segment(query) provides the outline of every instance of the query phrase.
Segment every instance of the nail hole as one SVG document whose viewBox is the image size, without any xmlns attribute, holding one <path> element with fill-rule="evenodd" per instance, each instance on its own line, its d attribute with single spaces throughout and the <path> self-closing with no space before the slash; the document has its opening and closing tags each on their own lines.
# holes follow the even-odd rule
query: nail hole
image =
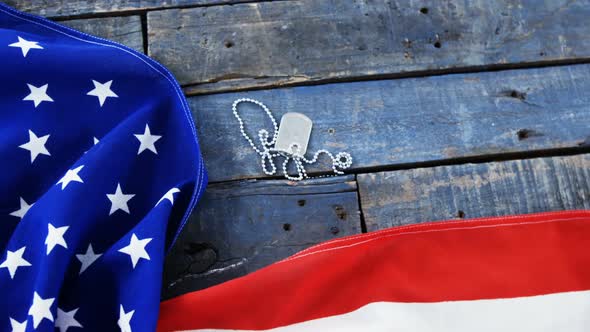
<svg viewBox="0 0 590 332">
<path fill-rule="evenodd" d="M 428 8 L 424 7 L 422 7 L 421 9 L 420 7 L 420 12 L 423 14 L 428 14 L 428 10 L 429 12 Z"/>
<path fill-rule="evenodd" d="M 434 47 L 437 48 L 441 48 L 441 43 L 438 41 L 437 40 L 434 44 Z"/>
<path fill-rule="evenodd" d="M 297 202 L 298 206 L 302 207 L 305 206 L 306 202 L 305 200 L 298 200 Z"/>
<path fill-rule="evenodd" d="M 543 136 L 544 134 L 540 132 L 534 130 L 528 129 L 520 129 L 516 133 L 519 140 L 523 140 L 531 137 L 538 136 Z"/>
<path fill-rule="evenodd" d="M 526 99 L 526 95 L 525 93 L 514 90 L 513 89 L 510 93 L 510 97 L 515 98 L 522 100 Z"/>
<path fill-rule="evenodd" d="M 517 131 L 517 135 L 519 140 L 523 140 L 534 136 L 541 136 L 544 134 L 528 129 L 521 129 Z"/>
<path fill-rule="evenodd" d="M 519 130 L 517 132 L 518 139 L 521 140 L 525 139 L 529 137 L 529 130 L 523 129 Z"/>
<path fill-rule="evenodd" d="M 504 96 L 521 100 L 525 100 L 527 97 L 526 93 L 518 91 L 519 90 L 506 90 L 499 93 L 503 96 Z"/>
<path fill-rule="evenodd" d="M 284 231 L 290 231 L 291 229 L 291 224 L 287 223 L 283 224 L 283 227 Z"/>
<path fill-rule="evenodd" d="M 457 217 L 462 219 L 463 217 L 464 219 L 465 215 L 464 211 L 460 210 L 457 212 Z"/>
<path fill-rule="evenodd" d="M 330 228 L 330 232 L 335 235 L 339 233 L 339 228 L 335 226 L 334 226 Z"/>
<path fill-rule="evenodd" d="M 346 211 L 341 205 L 336 205 L 333 207 L 336 215 L 340 220 L 345 220 L 347 216 L 347 212 Z"/>
<path fill-rule="evenodd" d="M 234 46 L 234 43 L 231 41 L 226 41 L 225 40 L 224 45 L 226 48 L 230 48 Z"/>
<path fill-rule="evenodd" d="M 335 130 L 333 128 L 329 128 L 328 131 L 329 134 L 334 134 L 335 132 Z"/>
</svg>

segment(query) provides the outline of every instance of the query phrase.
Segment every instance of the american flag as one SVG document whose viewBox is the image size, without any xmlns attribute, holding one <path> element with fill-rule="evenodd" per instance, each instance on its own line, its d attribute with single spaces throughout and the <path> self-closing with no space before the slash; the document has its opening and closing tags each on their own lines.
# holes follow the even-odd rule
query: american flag
<svg viewBox="0 0 590 332">
<path fill-rule="evenodd" d="M 0 3 L 0 155 L 3 162 L 0 174 L 0 331 L 124 331 L 147 331 L 155 329 L 159 310 L 161 277 L 165 252 L 174 241 L 203 190 L 207 180 L 190 111 L 180 88 L 170 73 L 158 63 L 124 46 L 81 33 L 40 18 L 20 13 Z"/>
<path fill-rule="evenodd" d="M 479 331 L 550 332 L 556 331 L 585 332 L 590 330 L 590 251 L 588 247 L 590 236 L 590 211 L 563 211 L 548 213 L 428 223 L 404 226 L 332 240 L 300 252 L 291 257 L 248 275 L 213 287 L 179 296 L 162 303 L 157 331 L 202 331 L 211 332 L 234 331 L 309 332 L 467 332 Z"/>
</svg>

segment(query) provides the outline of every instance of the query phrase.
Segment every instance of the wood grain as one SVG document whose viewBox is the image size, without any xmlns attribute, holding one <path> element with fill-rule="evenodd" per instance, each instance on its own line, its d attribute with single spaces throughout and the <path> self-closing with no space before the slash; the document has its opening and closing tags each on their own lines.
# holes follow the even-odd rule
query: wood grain
<svg viewBox="0 0 590 332">
<path fill-rule="evenodd" d="M 115 41 L 132 48 L 142 53 L 144 52 L 143 47 L 143 38 L 142 33 L 141 20 L 139 16 L 127 16 L 123 17 L 111 17 L 88 19 L 84 19 L 63 21 L 59 23 L 80 31 L 90 34 Z"/>
<path fill-rule="evenodd" d="M 339 80 L 349 80 L 364 77 L 392 77 L 431 73 L 462 68 L 487 68 L 491 66 L 573 60 L 577 61 L 590 60 L 590 25 L 586 23 L 590 14 L 590 0 L 576 1 L 561 0 L 553 1 L 515 0 L 438 1 L 434 0 L 418 1 L 316 0 L 301 0 L 244 4 L 148 12 L 149 54 L 170 68 L 183 85 L 196 85 L 185 89 L 186 93 L 193 94 Z"/>
<path fill-rule="evenodd" d="M 147 10 L 188 6 L 210 5 L 231 4 L 250 1 L 248 0 L 144 0 L 54 0 L 50 1 L 44 0 L 4 0 L 5 3 L 19 10 L 47 17 L 77 16 L 84 15 L 92 15 L 109 13 L 112 14 L 123 14 L 127 12 L 134 12 L 140 10 Z"/>
<path fill-rule="evenodd" d="M 299 183 L 278 180 L 233 182 L 208 186 L 204 196 L 166 260 L 163 293 L 164 298 L 207 287 L 245 274 L 284 258 L 312 245 L 331 239 L 361 232 L 356 183 L 353 176 L 304 181 Z"/>
<path fill-rule="evenodd" d="M 362 209 L 368 231 L 372 231 L 394 226 L 430 221 L 507 215 L 559 210 L 590 209 L 590 154 L 576 156 L 545 158 L 476 164 L 470 164 L 364 174 L 357 175 Z"/>
<path fill-rule="evenodd" d="M 394 80 L 333 84 L 193 97 L 189 99 L 198 128 L 201 146 L 208 168 L 211 181 L 260 177 L 264 177 L 260 164 L 260 159 L 240 134 L 238 124 L 231 111 L 233 99 L 244 97 L 256 98 L 268 105 L 278 119 L 286 112 L 302 112 L 314 122 L 308 153 L 324 148 L 333 152 L 348 151 L 353 157 L 353 171 L 375 167 L 408 165 L 419 162 L 438 162 L 454 158 L 558 148 L 582 146 L 590 134 L 590 93 L 590 65 L 571 66 L 466 74 L 461 74 Z M 249 134 L 258 142 L 257 131 L 261 128 L 272 130 L 271 124 L 260 109 L 246 104 L 239 108 Z M 309 171 L 330 170 L 326 164 Z"/>
</svg>

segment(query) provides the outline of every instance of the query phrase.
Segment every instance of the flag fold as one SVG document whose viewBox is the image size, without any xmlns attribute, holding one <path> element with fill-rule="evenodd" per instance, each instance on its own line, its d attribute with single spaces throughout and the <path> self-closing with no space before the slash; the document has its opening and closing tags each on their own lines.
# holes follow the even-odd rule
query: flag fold
<svg viewBox="0 0 590 332">
<path fill-rule="evenodd" d="M 590 211 L 571 211 L 517 216 L 429 223 L 400 227 L 334 240 L 311 248 L 249 275 L 203 290 L 183 295 L 162 303 L 158 331 L 262 331 L 412 331 L 587 331 L 590 324 Z"/>
<path fill-rule="evenodd" d="M 165 252 L 174 241 L 205 186 L 207 179 L 190 110 L 178 84 L 166 69 L 146 56 L 119 44 L 79 32 L 38 17 L 22 13 L 0 3 L 0 139 L 0 155 L 3 162 L 0 174 L 0 331 L 78 331 L 150 331 L 156 327 L 160 299 L 161 277 Z"/>
</svg>

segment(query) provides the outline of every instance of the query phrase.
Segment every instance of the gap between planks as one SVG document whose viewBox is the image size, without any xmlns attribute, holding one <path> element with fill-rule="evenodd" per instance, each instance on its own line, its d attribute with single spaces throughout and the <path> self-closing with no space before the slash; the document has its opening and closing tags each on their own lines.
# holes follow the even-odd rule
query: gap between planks
<svg viewBox="0 0 590 332">
<path fill-rule="evenodd" d="M 355 171 L 353 180 L 356 184 L 355 192 L 357 196 L 359 215 L 360 229 L 362 233 L 368 233 L 368 228 L 365 219 L 363 206 L 358 178 L 358 174 L 365 174 L 396 171 L 413 170 L 427 168 L 434 168 L 444 166 L 458 166 L 468 164 L 484 164 L 494 162 L 503 162 L 533 159 L 582 155 L 590 153 L 590 140 L 584 147 L 576 148 L 553 149 L 549 150 L 533 151 L 526 153 L 512 153 L 474 157 L 459 158 L 432 162 L 428 162 L 393 166 L 395 167 L 377 167 L 369 169 L 360 169 Z M 227 184 L 236 183 L 236 181 L 252 181 L 250 180 L 227 180 L 229 181 L 210 182 L 210 184 Z M 263 181 L 281 179 L 280 177 L 275 177 L 271 178 L 267 178 L 253 179 Z M 322 194 L 329 193 L 337 193 L 335 192 L 322 192 Z M 266 195 L 264 194 L 250 194 L 253 195 Z M 291 195 L 298 195 L 297 192 Z M 250 195 L 240 195 L 241 197 Z M 280 194 L 284 196 L 288 194 Z"/>
<path fill-rule="evenodd" d="M 582 64 L 590 64 L 590 57 L 580 57 L 582 58 L 539 61 L 534 61 L 518 63 L 484 65 L 480 66 L 462 66 L 450 68 L 421 70 L 374 75 L 368 75 L 328 78 L 319 78 L 309 77 L 303 81 L 279 82 L 273 81 L 273 77 L 257 77 L 246 79 L 256 81 L 261 83 L 257 85 L 246 86 L 234 85 L 231 83 L 243 81 L 245 79 L 227 80 L 220 80 L 215 82 L 194 84 L 185 84 L 181 85 L 185 96 L 189 97 L 237 92 L 243 92 L 265 90 L 270 90 L 293 87 L 310 86 L 315 86 L 340 83 L 364 82 L 413 78 L 419 78 L 450 75 L 457 74 L 470 74 L 490 72 L 498 72 L 512 70 L 567 66 Z M 275 79 L 287 79 L 294 76 L 275 77 Z"/>
<path fill-rule="evenodd" d="M 539 150 L 520 152 L 513 152 L 497 154 L 489 154 L 478 156 L 462 157 L 458 158 L 437 160 L 404 164 L 379 166 L 375 167 L 359 168 L 355 170 L 355 174 L 362 174 L 389 171 L 407 170 L 411 169 L 428 168 L 443 166 L 449 166 L 469 164 L 480 164 L 484 163 L 523 160 L 549 157 L 572 156 L 581 155 L 590 153 L 590 136 L 585 142 L 580 143 L 580 147 L 562 148 Z"/>
<path fill-rule="evenodd" d="M 367 225 L 365 220 L 363 211 L 361 198 L 358 183 L 358 176 L 356 173 L 354 179 L 356 183 L 356 191 L 358 204 L 359 214 L 361 232 L 363 233 L 367 233 Z"/>
</svg>

